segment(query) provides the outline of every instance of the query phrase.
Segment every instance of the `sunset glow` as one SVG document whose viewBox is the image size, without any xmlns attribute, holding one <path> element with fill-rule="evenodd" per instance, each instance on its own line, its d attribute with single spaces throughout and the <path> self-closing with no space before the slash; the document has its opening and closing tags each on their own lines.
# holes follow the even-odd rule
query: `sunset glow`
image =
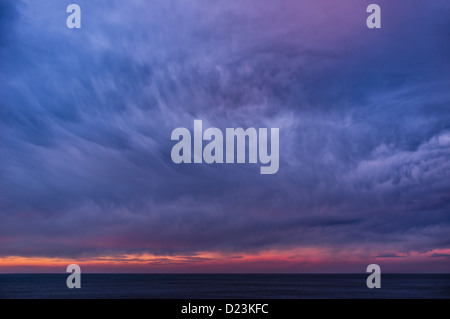
<svg viewBox="0 0 450 319">
<path fill-rule="evenodd" d="M 380 28 L 367 27 L 369 0 L 282 0 L 270 1 L 252 0 L 116 0 L 77 0 L 82 17 L 79 27 L 67 27 L 67 1 L 51 0 L 0 1 L 0 273 L 42 272 L 65 273 L 68 264 L 80 264 L 82 272 L 211 273 L 365 273 L 368 264 L 379 264 L 383 272 L 408 273 L 450 273 L 450 1 L 377 1 L 383 16 Z"/>
<path fill-rule="evenodd" d="M 99 256 L 95 257 L 71 259 L 67 258 L 31 257 L 10 256 L 1 258 L 0 265 L 0 272 L 8 273 L 21 272 L 36 272 L 53 273 L 64 272 L 68 264 L 77 263 L 82 267 L 83 271 L 88 273 L 105 272 L 130 273 L 211 273 L 219 272 L 232 273 L 239 273 L 252 272 L 259 273 L 278 272 L 285 273 L 327 273 L 364 272 L 364 266 L 369 259 L 380 264 L 388 271 L 395 272 L 404 271 L 402 267 L 409 264 L 410 272 L 414 273 L 419 266 L 430 265 L 431 261 L 440 266 L 430 269 L 432 273 L 446 272 L 448 268 L 448 255 L 450 250 L 436 250 L 423 253 L 414 252 L 407 255 L 381 254 L 377 256 L 368 257 L 361 253 L 356 254 L 344 253 L 337 255 L 324 249 L 294 249 L 286 251 L 266 251 L 255 254 L 228 255 L 219 253 L 206 252 L 193 255 L 162 256 L 147 254 Z"/>
</svg>

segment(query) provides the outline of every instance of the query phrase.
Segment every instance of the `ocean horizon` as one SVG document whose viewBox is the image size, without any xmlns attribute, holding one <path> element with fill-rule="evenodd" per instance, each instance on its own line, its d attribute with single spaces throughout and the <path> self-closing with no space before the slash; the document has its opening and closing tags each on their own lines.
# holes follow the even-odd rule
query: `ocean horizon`
<svg viewBox="0 0 450 319">
<path fill-rule="evenodd" d="M 367 274 L 216 274 L 146 273 L 85 273 L 81 275 L 81 289 L 69 289 L 66 285 L 66 280 L 69 274 L 41 273 L 19 273 L 15 274 L 0 274 L 0 299 L 450 299 L 450 274 L 381 274 L 381 288 L 368 289 L 366 285 Z"/>
</svg>

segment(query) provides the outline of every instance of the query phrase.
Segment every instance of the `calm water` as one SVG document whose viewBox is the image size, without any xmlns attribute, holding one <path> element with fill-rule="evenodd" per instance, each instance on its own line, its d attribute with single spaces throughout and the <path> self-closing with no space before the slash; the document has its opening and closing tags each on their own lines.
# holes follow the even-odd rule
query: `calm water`
<svg viewBox="0 0 450 319">
<path fill-rule="evenodd" d="M 330 275 L 322 274 L 313 275 L 297 274 L 143 274 L 82 274 L 81 279 L 82 289 L 67 289 L 66 284 L 67 274 L 0 274 L 0 298 L 171 298 L 185 299 L 190 298 L 251 298 L 256 299 L 299 298 L 441 298 L 450 299 L 450 274 L 440 275 L 383 274 L 381 278 L 381 289 L 367 289 L 366 284 L 366 274 L 334 274 Z"/>
</svg>

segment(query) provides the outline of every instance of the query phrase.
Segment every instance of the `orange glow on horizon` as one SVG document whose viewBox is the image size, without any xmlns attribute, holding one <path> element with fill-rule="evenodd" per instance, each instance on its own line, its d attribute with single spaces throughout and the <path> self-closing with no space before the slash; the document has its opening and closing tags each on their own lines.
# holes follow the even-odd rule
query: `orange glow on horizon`
<svg viewBox="0 0 450 319">
<path fill-rule="evenodd" d="M 155 255 L 147 253 L 141 254 L 129 254 L 73 258 L 8 256 L 0 258 L 0 273 L 47 271 L 65 271 L 66 266 L 73 263 L 79 264 L 87 272 L 202 272 L 206 270 L 224 272 L 228 269 L 233 271 L 262 271 L 266 269 L 295 270 L 295 266 L 301 271 L 314 272 L 318 266 L 338 264 L 351 264 L 364 262 L 368 260 L 392 263 L 404 263 L 408 261 L 419 261 L 429 257 L 436 257 L 450 255 L 450 249 L 435 250 L 424 253 L 413 252 L 408 254 L 397 254 L 397 258 L 378 256 L 364 256 L 356 253 L 342 252 L 334 254 L 326 249 L 312 248 L 302 248 L 281 251 L 277 250 L 269 250 L 257 253 L 229 254 L 221 252 L 201 252 L 189 255 Z"/>
</svg>

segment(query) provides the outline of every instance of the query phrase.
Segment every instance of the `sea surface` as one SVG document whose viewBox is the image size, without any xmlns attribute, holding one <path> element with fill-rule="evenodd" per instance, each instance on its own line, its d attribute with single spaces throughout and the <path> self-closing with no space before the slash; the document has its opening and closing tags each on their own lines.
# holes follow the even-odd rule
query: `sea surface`
<svg viewBox="0 0 450 319">
<path fill-rule="evenodd" d="M 408 299 L 425 298 L 450 299 L 450 274 L 381 274 L 381 289 L 369 289 L 366 285 L 367 275 L 363 274 L 81 274 L 81 289 L 69 289 L 66 285 L 66 280 L 69 274 L 0 274 L 0 299 L 9 298 L 56 298 L 60 299 L 73 298 L 108 298 L 119 299 L 128 298 L 207 299 L 292 299 L 325 298 L 337 299 L 370 298 L 404 298 Z"/>
</svg>

